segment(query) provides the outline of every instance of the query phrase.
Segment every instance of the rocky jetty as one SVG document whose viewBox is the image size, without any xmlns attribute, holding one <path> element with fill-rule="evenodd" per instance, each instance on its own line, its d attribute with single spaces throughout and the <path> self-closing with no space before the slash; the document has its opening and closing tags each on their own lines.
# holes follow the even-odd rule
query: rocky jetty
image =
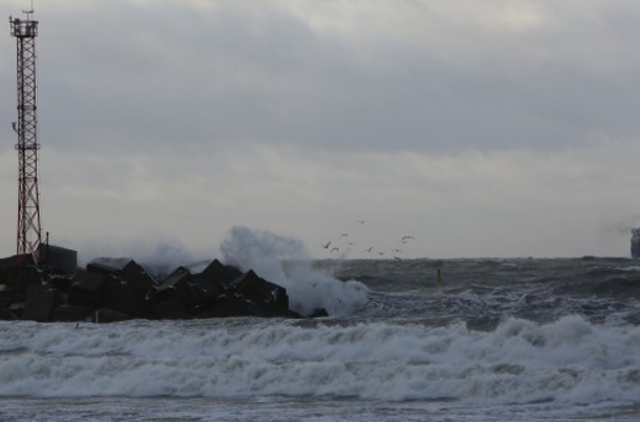
<svg viewBox="0 0 640 422">
<path fill-rule="evenodd" d="M 35 266 L 33 260 L 14 256 L 0 260 L 0 320 L 31 320 L 40 322 L 75 321 L 112 322 L 138 318 L 151 319 L 188 319 L 245 316 L 268 317 L 300 317 L 289 309 L 289 300 L 286 289 L 259 276 L 252 270 L 245 272 L 214 259 L 204 270 L 194 273 L 185 267 L 179 267 L 164 276 L 153 276 L 133 260 L 116 260 L 95 262 L 69 273 L 69 265 Z"/>
</svg>

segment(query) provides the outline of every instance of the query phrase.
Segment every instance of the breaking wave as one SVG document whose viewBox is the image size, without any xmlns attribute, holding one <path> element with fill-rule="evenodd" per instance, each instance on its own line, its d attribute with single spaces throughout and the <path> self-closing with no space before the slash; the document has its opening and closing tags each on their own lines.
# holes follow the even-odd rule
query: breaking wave
<svg viewBox="0 0 640 422">
<path fill-rule="evenodd" d="M 364 284 L 354 280 L 344 282 L 335 278 L 327 271 L 312 267 L 312 261 L 303 244 L 300 240 L 284 237 L 268 231 L 255 230 L 238 226 L 231 229 L 229 235 L 221 244 L 222 259 L 225 264 L 234 266 L 243 271 L 254 270 L 258 275 L 287 289 L 290 301 L 290 309 L 302 315 L 309 315 L 319 309 L 325 309 L 330 316 L 350 316 L 367 303 L 368 289 Z"/>
<path fill-rule="evenodd" d="M 107 396 L 245 397 L 251 395 L 325 396 L 391 400 L 442 399 L 484 403 L 528 403 L 551 401 L 575 404 L 589 404 L 607 402 L 634 403 L 640 394 L 640 327 L 609 327 L 593 325 L 579 317 L 569 316 L 547 325 L 511 318 L 491 332 L 470 330 L 463 324 L 435 328 L 409 324 L 370 323 L 305 326 L 302 322 L 240 319 L 180 322 L 139 321 L 105 325 L 44 324 L 0 322 L 0 392 L 1 396 L 70 397 Z"/>
</svg>

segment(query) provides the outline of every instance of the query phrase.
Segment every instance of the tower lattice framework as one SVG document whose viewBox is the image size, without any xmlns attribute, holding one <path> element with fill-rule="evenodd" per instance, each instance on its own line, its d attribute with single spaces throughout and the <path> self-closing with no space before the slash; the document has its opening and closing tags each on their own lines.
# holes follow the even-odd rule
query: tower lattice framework
<svg viewBox="0 0 640 422">
<path fill-rule="evenodd" d="M 32 19 L 33 10 L 26 12 L 26 19 L 10 18 L 11 34 L 17 41 L 17 77 L 18 121 L 13 125 L 18 137 L 18 142 L 15 147 L 18 151 L 19 163 L 18 219 L 17 228 L 17 254 L 20 256 L 32 254 L 37 262 L 39 258 L 37 253 L 41 242 L 41 224 L 38 179 L 38 160 L 37 153 L 40 146 L 37 139 L 36 70 L 36 58 L 35 39 L 37 35 L 38 22 Z"/>
</svg>

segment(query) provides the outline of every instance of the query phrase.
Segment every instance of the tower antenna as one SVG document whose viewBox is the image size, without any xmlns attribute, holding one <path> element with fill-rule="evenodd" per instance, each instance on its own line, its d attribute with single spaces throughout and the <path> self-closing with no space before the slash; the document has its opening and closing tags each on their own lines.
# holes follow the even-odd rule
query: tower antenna
<svg viewBox="0 0 640 422">
<path fill-rule="evenodd" d="M 31 20 L 34 12 L 34 5 L 33 0 L 30 0 L 30 9 L 28 10 L 24 10 L 21 12 L 27 15 L 27 20 Z"/>
<path fill-rule="evenodd" d="M 18 216 L 17 231 L 17 254 L 20 258 L 32 254 L 37 264 L 39 260 L 38 251 L 41 241 L 41 229 L 37 161 L 37 153 L 40 147 L 37 137 L 36 70 L 36 58 L 35 41 L 38 29 L 38 21 L 33 20 L 33 1 L 31 1 L 31 10 L 22 12 L 27 15 L 26 19 L 10 18 L 11 35 L 16 38 L 17 46 L 17 100 L 18 118 L 15 127 L 18 137 L 18 143 L 14 146 L 18 152 L 19 166 Z"/>
</svg>

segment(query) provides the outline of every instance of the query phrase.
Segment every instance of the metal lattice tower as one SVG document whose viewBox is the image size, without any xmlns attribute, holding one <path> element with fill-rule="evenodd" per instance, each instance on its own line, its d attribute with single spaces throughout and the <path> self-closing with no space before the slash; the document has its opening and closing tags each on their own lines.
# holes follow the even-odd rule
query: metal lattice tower
<svg viewBox="0 0 640 422">
<path fill-rule="evenodd" d="M 37 35 L 38 22 L 32 19 L 33 9 L 25 12 L 27 19 L 10 18 L 11 34 L 17 41 L 17 77 L 18 121 L 13 124 L 18 136 L 18 142 L 15 147 L 18 151 L 19 159 L 19 177 L 17 243 L 17 253 L 20 257 L 31 253 L 38 263 L 39 259 L 37 252 L 41 242 L 41 226 L 37 163 L 37 152 L 40 147 L 37 140 L 36 93 L 36 62 L 35 39 Z"/>
</svg>

